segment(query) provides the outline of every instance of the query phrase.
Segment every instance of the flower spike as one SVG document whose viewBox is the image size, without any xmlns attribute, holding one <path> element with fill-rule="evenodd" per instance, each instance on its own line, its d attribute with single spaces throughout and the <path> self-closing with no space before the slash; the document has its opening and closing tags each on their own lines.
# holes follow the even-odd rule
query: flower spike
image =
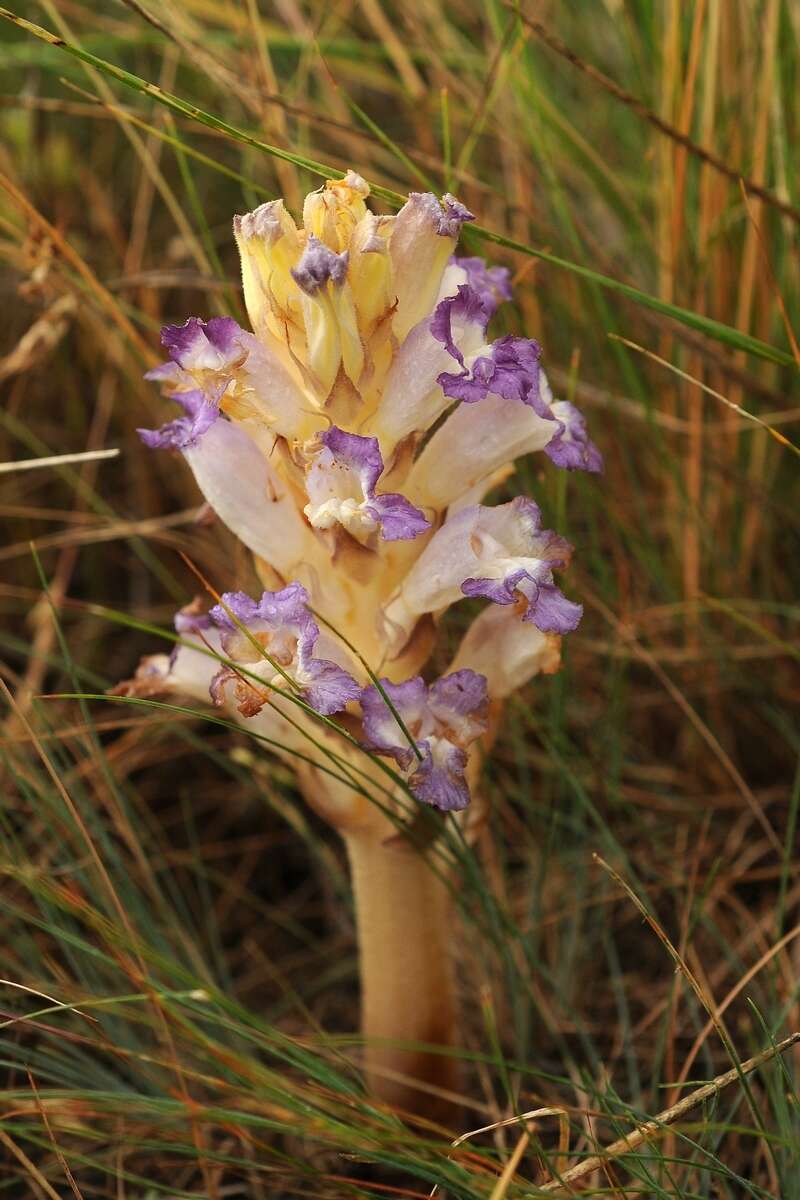
<svg viewBox="0 0 800 1200">
<path fill-rule="evenodd" d="M 309 193 L 295 220 L 280 199 L 233 218 L 250 332 L 229 317 L 191 318 L 161 333 L 169 360 L 148 373 L 180 412 L 160 428 L 138 431 L 146 446 L 180 452 L 205 500 L 249 557 L 227 543 L 231 590 L 240 573 L 258 580 L 255 591 L 228 590 L 207 612 L 194 601 L 175 616 L 179 641 L 170 655 L 149 656 L 122 690 L 136 696 L 183 694 L 215 705 L 294 767 L 301 795 L 345 837 L 354 883 L 362 978 L 366 1072 L 379 1097 L 408 1111 L 425 1108 L 421 1097 L 459 1091 L 456 1057 L 400 1047 L 453 1041 L 457 1020 L 450 956 L 452 899 L 406 832 L 436 835 L 435 808 L 471 840 L 485 816 L 479 776 L 508 698 L 532 679 L 558 670 L 562 638 L 578 626 L 583 608 L 561 592 L 555 577 L 568 567 L 573 548 L 544 524 L 535 500 L 506 491 L 517 458 L 540 453 L 540 466 L 599 473 L 603 460 L 577 407 L 552 395 L 538 340 L 491 327 L 513 296 L 509 269 L 456 253 L 459 235 L 474 214 L 453 195 L 412 192 L 395 216 L 370 212 L 367 181 L 352 170 Z M 452 659 L 446 653 L 448 608 L 468 598 L 477 610 Z M 416 800 L 421 813 L 399 832 Z M 437 679 L 433 662 L 451 664 Z"/>
</svg>

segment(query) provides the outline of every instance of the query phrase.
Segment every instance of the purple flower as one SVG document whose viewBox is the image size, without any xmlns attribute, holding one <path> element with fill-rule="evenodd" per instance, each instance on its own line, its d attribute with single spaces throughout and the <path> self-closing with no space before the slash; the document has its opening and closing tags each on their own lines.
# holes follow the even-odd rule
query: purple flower
<svg viewBox="0 0 800 1200">
<path fill-rule="evenodd" d="M 291 275 L 302 290 L 309 295 L 315 295 L 329 280 L 338 286 L 344 283 L 347 274 L 349 255 L 347 251 L 337 254 L 315 236 L 311 234 L 302 255 L 296 267 L 291 269 Z"/>
<path fill-rule="evenodd" d="M 248 350 L 246 341 L 250 336 L 232 318 L 218 317 L 205 322 L 196 317 L 191 317 L 181 326 L 165 326 L 161 332 L 161 341 L 168 351 L 170 361 L 146 373 L 145 378 L 177 386 L 195 387 L 208 371 L 218 378 L 221 373 L 229 373 L 246 358 Z"/>
<path fill-rule="evenodd" d="M 221 632 L 221 646 L 226 655 L 233 660 L 248 665 L 248 675 L 256 674 L 269 686 L 265 690 L 229 666 L 223 666 L 212 681 L 210 691 L 215 704 L 223 704 L 226 685 L 233 681 L 241 712 L 252 716 L 264 706 L 271 688 L 286 688 L 288 677 L 298 688 L 303 699 L 320 714 L 327 715 L 341 711 L 349 701 L 359 698 L 361 688 L 349 672 L 335 662 L 316 656 L 314 652 L 321 631 L 308 609 L 309 595 L 299 583 L 293 582 L 277 592 L 264 591 L 258 601 L 243 592 L 225 593 L 220 604 L 213 607 L 208 614 L 212 622 Z"/>
<path fill-rule="evenodd" d="M 194 390 L 183 392 L 176 392 L 172 398 L 184 409 L 185 415 L 174 419 L 156 430 L 138 428 L 137 432 L 145 445 L 151 448 L 185 449 L 197 445 L 202 437 L 217 420 L 219 416 L 219 400 L 206 396 L 202 391 Z"/>
<path fill-rule="evenodd" d="M 459 361 L 484 349 L 489 310 L 478 292 L 466 284 L 461 284 L 453 294 L 436 303 L 434 297 L 422 318 L 412 329 L 395 354 L 386 376 L 382 397 L 371 428 L 379 434 L 382 448 L 393 448 L 411 432 L 428 429 L 450 404 L 437 386 L 437 380 L 452 364 L 452 357 Z"/>
<path fill-rule="evenodd" d="M 439 214 L 437 222 L 437 233 L 441 236 L 457 238 L 460 234 L 462 225 L 475 220 L 475 216 L 460 202 L 451 193 L 446 193 L 441 200 L 444 211 Z"/>
<path fill-rule="evenodd" d="M 498 604 L 507 605 L 515 603 L 519 593 L 527 599 L 523 620 L 532 622 L 540 631 L 564 634 L 574 631 L 582 617 L 582 606 L 569 601 L 552 581 L 552 572 L 543 565 L 532 570 L 519 569 L 511 572 L 503 579 L 480 578 L 466 579 L 462 585 L 464 595 L 472 597 L 484 597 Z"/>
<path fill-rule="evenodd" d="M 451 264 L 464 270 L 467 275 L 467 284 L 471 290 L 478 294 L 485 309 L 489 311 L 489 316 L 493 315 L 501 303 L 512 299 L 512 292 L 509 269 L 501 266 L 488 266 L 481 257 L 461 257 L 455 256 L 450 260 Z"/>
<path fill-rule="evenodd" d="M 412 747 L 380 690 L 375 684 L 363 690 L 361 697 L 365 745 L 376 752 L 392 757 L 407 775 L 409 787 L 418 799 L 443 811 L 457 811 L 466 807 L 470 798 L 465 773 L 467 762 L 466 748 L 487 729 L 488 699 L 485 678 L 469 669 L 462 669 L 440 679 L 428 687 L 420 676 L 398 684 L 382 679 L 381 687 L 400 717 L 416 748 Z"/>
<path fill-rule="evenodd" d="M 248 336 L 232 318 L 219 317 L 205 322 L 193 316 L 181 326 L 165 326 L 161 332 L 161 340 L 170 355 L 170 360 L 146 373 L 145 379 L 166 383 L 173 399 L 184 409 L 186 415 L 172 420 L 157 430 L 137 429 L 143 441 L 149 448 L 167 448 L 186 449 L 197 444 L 219 415 L 219 404 L 235 369 L 246 359 L 249 350 L 243 343 Z"/>
<path fill-rule="evenodd" d="M 598 472 L 602 470 L 602 457 L 588 436 L 584 417 L 570 402 L 554 402 L 540 365 L 541 350 L 537 342 L 510 334 L 467 354 L 460 344 L 464 329 L 479 329 L 484 333 L 499 303 L 512 296 L 506 268 L 488 268 L 481 258 L 453 258 L 450 262 L 466 271 L 468 282 L 458 286 L 456 294 L 439 301 L 430 320 L 430 333 L 459 365 L 460 371 L 442 371 L 436 379 L 446 397 L 468 404 L 476 403 L 490 395 L 527 404 L 542 419 L 556 422 L 556 430 L 544 449 L 552 461 L 561 467 Z"/>
<path fill-rule="evenodd" d="M 570 470 L 584 470 L 594 473 L 600 473 L 603 469 L 603 459 L 600 452 L 588 436 L 585 418 L 575 406 L 567 401 L 557 401 L 552 406 L 552 413 L 561 426 L 561 431 L 545 446 L 545 452 L 555 464 Z"/>
<path fill-rule="evenodd" d="M 570 559 L 573 547 L 556 533 L 541 529 L 541 513 L 535 502 L 520 496 L 508 507 L 517 509 L 512 518 L 516 527 L 508 529 L 511 534 L 505 546 L 494 540 L 493 552 L 486 562 L 487 575 L 466 578 L 461 585 L 461 592 L 468 597 L 482 596 L 500 605 L 515 604 L 522 595 L 527 602 L 522 620 L 531 622 L 542 632 L 565 634 L 576 629 L 582 615 L 582 606 L 569 601 L 554 583 L 553 568 L 565 567 Z"/>
<path fill-rule="evenodd" d="M 438 303 L 430 321 L 430 333 L 437 341 L 442 343 L 450 355 L 464 368 L 464 354 L 456 343 L 453 325 L 456 321 L 459 332 L 466 326 L 477 326 L 484 334 L 492 313 L 491 305 L 480 292 L 467 283 L 458 286 L 456 294 L 445 298 Z M 443 376 L 439 375 L 440 384 Z"/>
<path fill-rule="evenodd" d="M 464 223 L 474 221 L 476 217 L 450 193 L 445 194 L 441 200 L 432 192 L 421 193 L 410 192 L 404 211 L 413 212 L 439 236 L 450 238 L 458 238 Z"/>
<path fill-rule="evenodd" d="M 565 598 L 554 584 L 553 569 L 566 566 L 572 553 L 569 544 L 552 531 L 542 530 L 539 507 L 531 500 L 521 496 L 510 503 L 493 506 L 473 505 L 457 511 L 437 530 L 401 584 L 397 594 L 384 610 L 385 629 L 393 644 L 401 645 L 420 615 L 437 612 L 463 596 L 483 596 L 500 605 L 522 604 L 521 616 L 544 632 L 566 633 L 577 627 L 583 609 Z"/>
<path fill-rule="evenodd" d="M 491 393 L 507 399 L 516 399 L 530 406 L 541 416 L 547 418 L 552 414 L 540 391 L 540 345 L 535 341 L 511 335 L 502 337 L 480 351 L 468 363 L 459 352 L 453 355 L 462 367 L 460 372 L 445 372 L 439 375 L 438 382 L 447 397 L 473 404 Z"/>
<path fill-rule="evenodd" d="M 322 447 L 315 456 L 306 477 L 306 485 L 309 501 L 304 510 L 314 528 L 327 529 L 339 523 L 355 537 L 367 537 L 377 529 L 386 541 L 414 538 L 429 528 L 430 524 L 423 513 L 397 492 L 376 495 L 375 488 L 384 466 L 377 438 L 352 434 L 333 426 L 319 437 Z"/>
<path fill-rule="evenodd" d="M 183 326 L 165 326 L 161 335 L 162 343 L 167 349 L 171 359 L 186 369 L 197 367 L 217 368 L 228 363 L 240 355 L 239 336 L 244 332 L 231 317 L 215 317 L 206 322 L 196 317 L 187 319 Z"/>
<path fill-rule="evenodd" d="M 177 399 L 187 392 L 202 392 L 211 403 L 234 401 L 242 413 L 249 415 L 257 414 L 277 433 L 286 437 L 296 437 L 308 426 L 308 401 L 301 383 L 281 359 L 273 338 L 266 332 L 260 339 L 240 328 L 232 318 L 219 317 L 206 322 L 192 317 L 183 326 L 165 326 L 160 337 L 170 356 L 169 361 L 148 372 L 144 378 L 162 383 L 169 394 Z"/>
</svg>

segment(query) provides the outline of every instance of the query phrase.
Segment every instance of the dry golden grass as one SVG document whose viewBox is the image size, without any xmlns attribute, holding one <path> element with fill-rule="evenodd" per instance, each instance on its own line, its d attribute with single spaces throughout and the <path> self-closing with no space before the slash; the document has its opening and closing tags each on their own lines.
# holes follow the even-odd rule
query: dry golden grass
<svg viewBox="0 0 800 1200">
<path fill-rule="evenodd" d="M 18 16 L 181 100 L 182 110 L 3 19 L 0 228 L 5 322 L 0 347 L 0 462 L 117 449 L 120 455 L 0 475 L 4 799 L 0 907 L 4 1020 L 0 1197 L 427 1196 L 436 1184 L 453 1197 L 527 1196 L 711 1079 L 799 1029 L 800 885 L 797 868 L 799 646 L 797 456 L 762 425 L 798 445 L 798 8 L 786 0 L 593 0 L 585 4 L 360 0 L 134 0 L 9 2 Z M 470 1074 L 463 1131 L 408 1130 L 364 1101 L 353 1064 L 357 998 L 348 883 L 338 844 L 296 800 L 291 775 L 226 727 L 176 712 L 41 698 L 59 692 L 100 693 L 130 670 L 197 587 L 181 551 L 220 589 L 249 584 L 247 558 L 201 508 L 189 472 L 143 448 L 134 429 L 161 421 L 163 402 L 141 374 L 158 359 L 162 323 L 229 312 L 243 320 L 230 215 L 280 193 L 294 206 L 317 177 L 294 159 L 357 169 L 386 194 L 451 186 L 502 245 L 472 234 L 468 246 L 513 268 L 516 298 L 510 327 L 541 339 L 551 379 L 582 405 L 608 465 L 600 481 L 520 467 L 520 479 L 577 547 L 571 584 L 587 610 L 562 674 L 528 689 L 510 711 L 486 785 L 494 801 L 491 827 L 463 868 L 462 987 Z M 582 1176 L 570 1195 L 728 1199 L 800 1196 L 796 1047 L 649 1140 Z M 452 1151 L 456 1135 L 540 1107 L 568 1114 L 569 1156 L 559 1158 L 558 1120 L 543 1117 L 520 1151 L 520 1128 L 499 1127 Z M 608 861 L 632 896 L 592 856 Z"/>
</svg>

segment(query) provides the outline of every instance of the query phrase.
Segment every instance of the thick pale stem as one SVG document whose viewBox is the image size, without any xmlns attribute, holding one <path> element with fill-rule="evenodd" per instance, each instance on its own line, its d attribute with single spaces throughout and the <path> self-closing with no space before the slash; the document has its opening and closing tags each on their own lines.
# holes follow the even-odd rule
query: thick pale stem
<svg viewBox="0 0 800 1200">
<path fill-rule="evenodd" d="M 447 888 L 421 854 L 408 843 L 396 838 L 388 842 L 372 833 L 353 832 L 346 835 L 356 906 L 362 993 L 362 1030 L 366 1040 L 366 1072 L 373 1094 L 396 1108 L 444 1121 L 451 1113 L 453 1107 L 435 1096 L 433 1090 L 458 1091 L 459 1065 L 455 1057 L 390 1045 L 388 1041 L 419 1042 L 450 1047 L 457 1042 L 457 1021 L 452 956 L 452 904 Z"/>
</svg>

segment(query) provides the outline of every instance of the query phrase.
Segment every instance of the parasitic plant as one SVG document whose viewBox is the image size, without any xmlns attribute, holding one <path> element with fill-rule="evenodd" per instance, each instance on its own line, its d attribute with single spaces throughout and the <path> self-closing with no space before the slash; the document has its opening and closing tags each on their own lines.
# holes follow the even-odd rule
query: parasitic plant
<svg viewBox="0 0 800 1200">
<path fill-rule="evenodd" d="M 562 594 L 553 575 L 568 564 L 572 547 L 541 524 L 538 506 L 527 496 L 492 505 L 483 502 L 520 456 L 542 450 L 558 467 L 599 471 L 602 461 L 572 403 L 553 400 L 535 341 L 515 336 L 487 339 L 487 327 L 498 306 L 511 297 L 508 270 L 454 254 L 461 228 L 473 215 L 452 196 L 412 193 L 396 216 L 375 215 L 366 206 L 369 187 L 351 171 L 307 196 L 300 229 L 278 199 L 234 220 L 251 333 L 229 318 L 197 319 L 162 331 L 169 360 L 151 373 L 183 413 L 156 431 L 140 430 L 145 444 L 181 452 L 211 508 L 253 555 L 262 595 L 228 592 L 207 612 L 196 602 L 176 614 L 177 643 L 173 654 L 148 657 L 123 690 L 140 695 L 185 694 L 225 709 L 295 766 L 301 794 L 344 838 L 352 872 L 358 931 L 367 1076 L 374 1094 L 401 1109 L 432 1112 L 430 1096 L 457 1087 L 456 1057 L 412 1045 L 454 1046 L 458 1028 L 453 972 L 452 882 L 446 868 L 433 869 L 417 839 L 398 834 L 411 809 L 437 808 L 473 838 L 484 808 L 472 794 L 504 700 L 536 674 L 558 669 L 561 636 L 575 629 L 582 609 Z M 443 675 L 432 679 L 426 666 L 436 650 L 442 614 L 463 596 L 486 599 Z"/>
</svg>

